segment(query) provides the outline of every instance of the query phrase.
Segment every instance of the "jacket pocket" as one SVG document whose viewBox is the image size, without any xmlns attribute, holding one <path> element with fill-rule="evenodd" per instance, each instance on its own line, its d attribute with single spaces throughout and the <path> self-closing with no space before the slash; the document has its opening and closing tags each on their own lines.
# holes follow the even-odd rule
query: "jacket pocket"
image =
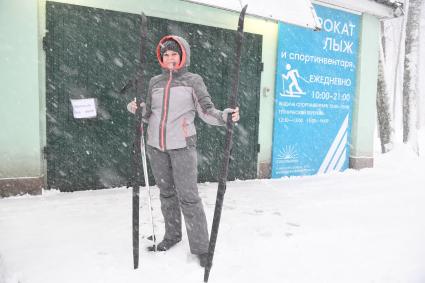
<svg viewBox="0 0 425 283">
<path fill-rule="evenodd" d="M 197 136 L 195 135 L 193 135 L 185 138 L 186 140 L 186 144 L 188 148 L 195 147 L 196 147 L 197 141 Z"/>
<path fill-rule="evenodd" d="M 189 135 L 188 128 L 188 126 L 186 122 L 187 121 L 186 118 L 183 118 L 181 126 L 182 126 L 183 135 L 186 139 Z"/>
</svg>

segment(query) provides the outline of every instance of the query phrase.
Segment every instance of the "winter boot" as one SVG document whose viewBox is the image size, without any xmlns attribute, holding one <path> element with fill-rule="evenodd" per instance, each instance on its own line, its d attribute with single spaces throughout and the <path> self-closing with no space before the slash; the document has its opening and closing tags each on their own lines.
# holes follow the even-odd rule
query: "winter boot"
<svg viewBox="0 0 425 283">
<path fill-rule="evenodd" d="M 200 265 L 201 267 L 205 267 L 207 265 L 208 257 L 208 253 L 204 253 L 202 254 L 197 255 L 198 259 L 199 258 Z"/>
<path fill-rule="evenodd" d="M 156 250 L 157 251 L 166 251 L 168 250 L 182 240 L 180 239 L 164 239 L 157 245 Z M 155 246 L 153 245 L 147 248 L 148 251 L 155 251 Z"/>
</svg>

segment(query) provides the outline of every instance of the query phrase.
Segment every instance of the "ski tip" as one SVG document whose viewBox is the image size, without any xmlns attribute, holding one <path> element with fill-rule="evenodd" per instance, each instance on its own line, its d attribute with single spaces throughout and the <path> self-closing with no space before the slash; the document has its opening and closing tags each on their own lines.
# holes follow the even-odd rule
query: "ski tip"
<svg viewBox="0 0 425 283">
<path fill-rule="evenodd" d="M 242 9 L 239 16 L 238 27 L 238 31 L 242 32 L 243 30 L 245 14 L 248 6 L 248 4 L 246 4 Z"/>
<path fill-rule="evenodd" d="M 140 15 L 141 25 L 141 31 L 142 37 L 145 37 L 147 34 L 147 24 L 148 20 L 146 15 L 145 15 L 142 11 Z"/>
<path fill-rule="evenodd" d="M 241 14 L 245 15 L 248 5 L 247 3 L 246 5 L 244 5 L 241 11 Z"/>
</svg>

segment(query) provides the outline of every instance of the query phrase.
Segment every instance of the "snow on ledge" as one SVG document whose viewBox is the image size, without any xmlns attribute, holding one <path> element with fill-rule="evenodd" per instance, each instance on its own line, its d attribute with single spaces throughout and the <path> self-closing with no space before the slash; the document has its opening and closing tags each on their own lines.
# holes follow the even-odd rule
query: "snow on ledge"
<svg viewBox="0 0 425 283">
<path fill-rule="evenodd" d="M 379 18 L 391 18 L 395 17 L 393 9 L 387 5 L 381 4 L 371 0 L 354 0 L 356 1 L 350 0 L 317 0 L 312 3 L 319 4 L 327 4 L 338 8 L 355 11 L 360 13 L 364 13 L 369 14 L 375 16 Z"/>
<path fill-rule="evenodd" d="M 291 0 L 264 0 L 260 1 L 256 0 L 181 0 L 186 2 L 190 2 L 202 5 L 209 6 L 236 12 L 240 12 L 243 6 L 247 4 L 248 6 L 246 13 L 253 16 L 280 21 L 316 30 L 320 30 L 321 26 L 313 6 L 310 0 L 299 0 L 295 1 Z"/>
</svg>

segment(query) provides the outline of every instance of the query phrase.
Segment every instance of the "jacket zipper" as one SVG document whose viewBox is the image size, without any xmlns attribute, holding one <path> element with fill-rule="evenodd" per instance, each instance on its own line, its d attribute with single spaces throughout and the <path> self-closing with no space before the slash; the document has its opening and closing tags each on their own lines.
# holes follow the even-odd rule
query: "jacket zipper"
<svg viewBox="0 0 425 283">
<path fill-rule="evenodd" d="M 165 90 L 164 98 L 163 103 L 163 115 L 161 120 L 160 129 L 160 146 L 161 150 L 165 151 L 166 148 L 165 143 L 165 131 L 167 119 L 168 109 L 168 102 L 170 90 L 170 87 L 172 79 L 172 70 L 170 70 L 169 80 L 168 81 Z"/>
</svg>

